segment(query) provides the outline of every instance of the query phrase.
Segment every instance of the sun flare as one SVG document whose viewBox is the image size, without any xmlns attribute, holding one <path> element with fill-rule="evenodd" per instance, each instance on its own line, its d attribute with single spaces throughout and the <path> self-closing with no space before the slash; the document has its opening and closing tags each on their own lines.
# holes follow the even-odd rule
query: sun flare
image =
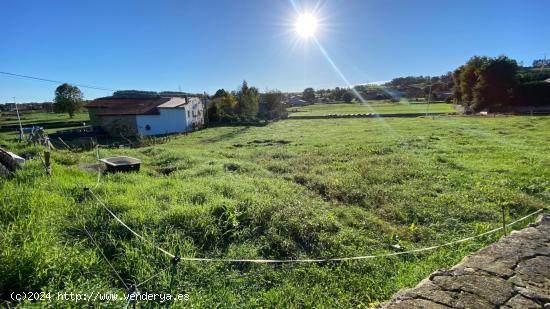
<svg viewBox="0 0 550 309">
<path fill-rule="evenodd" d="M 299 15 L 295 23 L 295 30 L 298 35 L 303 38 L 308 38 L 313 37 L 316 33 L 318 26 L 318 21 L 316 17 L 311 14 L 305 13 Z"/>
</svg>

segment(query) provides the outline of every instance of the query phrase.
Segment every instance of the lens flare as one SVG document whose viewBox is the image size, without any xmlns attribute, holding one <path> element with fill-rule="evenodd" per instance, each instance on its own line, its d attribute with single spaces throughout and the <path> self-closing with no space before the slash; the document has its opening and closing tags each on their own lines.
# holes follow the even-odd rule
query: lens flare
<svg viewBox="0 0 550 309">
<path fill-rule="evenodd" d="M 303 38 L 309 38 L 314 36 L 317 30 L 318 26 L 318 19 L 313 15 L 308 13 L 304 13 L 299 15 L 295 23 L 295 30 L 298 35 Z"/>
</svg>

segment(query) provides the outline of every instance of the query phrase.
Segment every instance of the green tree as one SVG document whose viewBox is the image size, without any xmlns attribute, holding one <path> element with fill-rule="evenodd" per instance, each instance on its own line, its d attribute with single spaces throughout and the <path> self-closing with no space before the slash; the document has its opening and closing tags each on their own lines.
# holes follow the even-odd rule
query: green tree
<svg viewBox="0 0 550 309">
<path fill-rule="evenodd" d="M 462 96 L 462 101 L 465 105 L 469 106 L 473 105 L 474 95 L 474 88 L 478 81 L 478 77 L 479 69 L 487 59 L 486 57 L 475 56 L 468 61 L 463 67 L 462 71 L 460 75 L 460 81 L 459 85 Z"/>
<path fill-rule="evenodd" d="M 315 92 L 313 88 L 305 88 L 302 95 L 303 100 L 304 100 L 311 103 L 314 102 L 315 98 Z"/>
<path fill-rule="evenodd" d="M 64 83 L 56 88 L 54 101 L 56 105 L 56 111 L 61 112 L 67 112 L 72 119 L 76 111 L 77 111 L 82 107 L 83 103 L 83 95 L 79 88 L 66 83 Z"/>
<path fill-rule="evenodd" d="M 277 90 L 267 91 L 263 96 L 263 100 L 262 108 L 259 109 L 262 111 L 262 116 L 267 119 L 276 119 L 286 117 L 287 114 L 284 106 L 282 102 L 283 100 L 283 93 Z"/>
<path fill-rule="evenodd" d="M 337 87 L 333 90 L 332 90 L 330 95 L 333 100 L 337 101 L 341 101 L 344 93 L 346 92 L 346 90 L 339 87 Z"/>
<path fill-rule="evenodd" d="M 228 93 L 224 90 L 226 89 L 221 88 L 223 89 L 218 89 L 214 95 L 213 98 L 220 98 L 226 95 Z"/>
<path fill-rule="evenodd" d="M 343 94 L 342 99 L 344 102 L 349 103 L 353 100 L 353 94 L 349 91 L 348 91 Z"/>
<path fill-rule="evenodd" d="M 213 98 L 208 104 L 207 110 L 209 122 L 231 121 L 235 121 L 237 107 L 238 103 L 237 100 L 233 94 L 226 92 L 223 95 Z"/>
<path fill-rule="evenodd" d="M 519 67 L 516 61 L 505 56 L 501 56 L 497 58 L 486 58 L 477 71 L 478 78 L 473 91 L 473 101 L 472 108 L 477 111 L 487 108 L 494 111 L 500 111 L 505 110 L 513 104 L 515 91 L 518 84 L 517 72 Z"/>
<path fill-rule="evenodd" d="M 238 100 L 237 111 L 241 117 L 251 119 L 256 117 L 258 113 L 259 107 L 259 92 L 257 88 L 253 87 L 249 87 L 246 81 L 243 81 L 241 88 L 237 92 L 237 102 Z"/>
<path fill-rule="evenodd" d="M 217 97 L 216 99 L 212 99 L 207 105 L 207 109 L 208 121 L 211 122 L 218 122 L 220 119 L 220 111 L 218 102 Z"/>
<path fill-rule="evenodd" d="M 462 91 L 460 85 L 460 81 L 462 73 L 463 67 L 464 66 L 461 66 L 453 72 L 453 81 L 454 81 L 452 90 L 454 103 L 459 104 L 464 101 L 463 100 L 462 95 Z"/>
<path fill-rule="evenodd" d="M 225 95 L 220 98 L 220 110 L 227 114 L 235 114 L 238 106 L 237 98 L 236 100 L 235 96 L 230 93 L 225 93 Z"/>
</svg>

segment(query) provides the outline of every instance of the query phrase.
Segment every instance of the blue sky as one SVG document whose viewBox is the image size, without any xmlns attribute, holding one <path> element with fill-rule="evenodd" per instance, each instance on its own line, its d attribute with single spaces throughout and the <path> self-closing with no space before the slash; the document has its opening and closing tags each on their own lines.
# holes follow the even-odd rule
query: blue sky
<svg viewBox="0 0 550 309">
<path fill-rule="evenodd" d="M 176 90 L 213 93 L 217 88 L 236 89 L 243 79 L 261 89 L 302 90 L 306 87 L 325 88 L 346 85 L 314 42 L 298 38 L 292 27 L 297 14 L 289 0 L 145 1 L 139 0 L 95 1 L 42 1 L 2 0 L 0 7 L 0 71 L 92 85 L 113 89 Z M 352 84 L 388 80 L 394 77 L 410 75 L 438 75 L 454 69 L 473 55 L 495 56 L 505 54 L 529 65 L 533 59 L 550 56 L 550 0 L 499 1 L 493 0 L 355 0 L 295 1 L 300 10 L 315 11 L 322 23 L 316 37 L 347 80 Z M 56 84 L 10 77 L 0 75 L 0 102 L 11 101 L 14 95 L 19 102 L 52 100 Z M 104 91 L 82 88 L 86 99 L 90 99 L 111 94 Z"/>
</svg>

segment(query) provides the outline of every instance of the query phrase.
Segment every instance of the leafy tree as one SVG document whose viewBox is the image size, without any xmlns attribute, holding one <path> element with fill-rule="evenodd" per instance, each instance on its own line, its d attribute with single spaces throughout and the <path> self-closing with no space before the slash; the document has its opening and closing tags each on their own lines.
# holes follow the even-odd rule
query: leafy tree
<svg viewBox="0 0 550 309">
<path fill-rule="evenodd" d="M 282 117 L 286 117 L 287 114 L 284 107 L 283 102 L 283 93 L 277 90 L 272 91 L 267 91 L 263 96 L 262 105 L 260 109 L 263 117 L 267 119 L 277 119 Z"/>
<path fill-rule="evenodd" d="M 343 95 L 346 91 L 345 89 L 338 87 L 335 88 L 335 89 L 331 91 L 331 96 L 333 100 L 337 101 L 341 101 Z"/>
<path fill-rule="evenodd" d="M 304 100 L 311 103 L 314 102 L 315 98 L 315 92 L 313 88 L 308 88 L 304 89 L 302 97 L 303 99 Z"/>
<path fill-rule="evenodd" d="M 79 88 L 66 83 L 64 83 L 56 88 L 54 101 L 56 105 L 56 110 L 59 112 L 67 112 L 72 119 L 76 111 L 82 107 L 83 103 L 83 95 Z"/>
<path fill-rule="evenodd" d="M 249 87 L 246 81 L 243 82 L 241 86 L 237 93 L 237 102 L 238 100 L 237 110 L 238 114 L 242 117 L 251 119 L 256 117 L 258 113 L 259 105 L 259 92 L 257 88 L 253 87 Z"/>
<path fill-rule="evenodd" d="M 453 95 L 455 103 L 465 105 L 463 106 L 469 107 L 473 104 L 474 96 L 474 88 L 477 83 L 478 79 L 478 72 L 483 63 L 487 61 L 486 57 L 473 56 L 468 62 L 457 69 L 453 73 L 454 86 L 453 89 Z"/>
<path fill-rule="evenodd" d="M 348 91 L 344 93 L 342 98 L 344 102 L 349 103 L 353 100 L 353 96 L 351 92 L 349 91 Z"/>
<path fill-rule="evenodd" d="M 518 96 L 516 100 L 519 105 L 528 106 L 550 106 L 550 83 L 543 81 L 536 81 L 522 84 L 518 87 Z"/>
<path fill-rule="evenodd" d="M 220 98 L 220 108 L 224 113 L 229 114 L 235 114 L 238 104 L 237 100 L 234 95 L 230 93 L 226 93 L 225 95 Z"/>
<path fill-rule="evenodd" d="M 217 98 L 212 100 L 208 103 L 207 108 L 208 121 L 211 122 L 216 122 L 220 121 L 220 112 L 219 103 L 217 99 Z"/>
<path fill-rule="evenodd" d="M 461 66 L 453 72 L 453 77 L 454 85 L 452 89 L 454 103 L 459 103 L 463 102 L 462 94 L 462 90 L 460 86 L 460 81 L 463 68 L 463 66 Z"/>
<path fill-rule="evenodd" d="M 238 103 L 237 100 L 233 94 L 226 92 L 223 95 L 212 99 L 209 103 L 207 108 L 208 118 L 210 122 L 217 122 L 221 121 L 234 119 L 236 116 L 236 112 Z"/>
<path fill-rule="evenodd" d="M 503 110 L 513 105 L 515 93 L 518 85 L 518 71 L 519 67 L 516 61 L 504 56 L 496 58 L 474 56 L 467 63 L 459 68 L 452 74 L 455 81 L 455 87 L 453 92 L 456 102 L 472 108 L 476 112 L 484 109 L 497 110 Z"/>
<path fill-rule="evenodd" d="M 226 95 L 227 93 L 223 88 L 222 89 L 218 89 L 214 95 L 213 98 L 220 98 Z"/>
<path fill-rule="evenodd" d="M 472 106 L 474 110 L 480 110 L 487 108 L 494 110 L 504 110 L 512 105 L 514 98 L 514 92 L 518 84 L 517 73 L 519 68 L 517 62 L 505 56 L 501 56 L 497 58 L 485 58 L 483 64 L 477 69 L 478 79 L 473 91 L 473 104 Z"/>
</svg>

